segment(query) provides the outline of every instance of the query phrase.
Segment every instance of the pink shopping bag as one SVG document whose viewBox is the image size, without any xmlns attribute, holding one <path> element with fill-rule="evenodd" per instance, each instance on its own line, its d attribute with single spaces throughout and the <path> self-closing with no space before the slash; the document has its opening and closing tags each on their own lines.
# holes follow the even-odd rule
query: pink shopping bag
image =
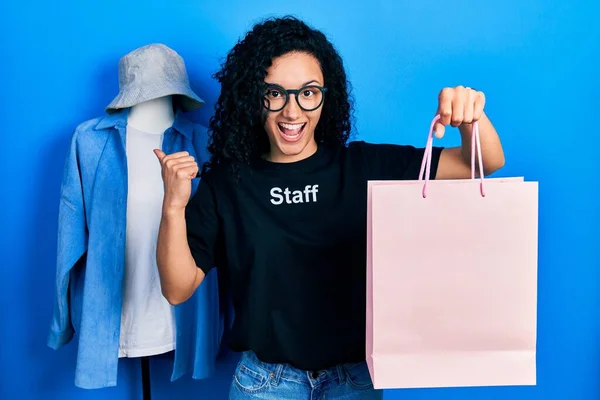
<svg viewBox="0 0 600 400">
<path fill-rule="evenodd" d="M 429 174 L 434 121 L 431 125 L 419 181 L 369 181 L 368 207 L 367 296 L 367 362 L 375 388 L 414 388 L 479 386 L 536 385 L 537 244 L 538 232 L 538 184 L 521 178 L 483 179 L 480 150 L 478 154 L 480 177 L 475 179 L 475 147 L 480 148 L 478 126 L 473 129 L 472 179 L 462 180 L 429 181 Z"/>
</svg>

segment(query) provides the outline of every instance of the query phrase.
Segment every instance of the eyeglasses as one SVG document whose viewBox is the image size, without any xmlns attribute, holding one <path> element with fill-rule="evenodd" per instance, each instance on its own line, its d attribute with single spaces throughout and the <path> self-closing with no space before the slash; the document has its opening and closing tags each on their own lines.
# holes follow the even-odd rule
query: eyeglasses
<svg viewBox="0 0 600 400">
<path fill-rule="evenodd" d="M 265 93 L 263 100 L 264 107 L 270 111 L 275 112 L 282 110 L 288 103 L 291 94 L 295 95 L 296 101 L 300 108 L 305 111 L 313 111 L 319 108 L 323 103 L 324 99 L 324 95 L 327 90 L 327 88 L 316 85 L 311 85 L 305 86 L 299 89 L 285 89 L 278 85 L 270 84 L 266 86 Z"/>
</svg>

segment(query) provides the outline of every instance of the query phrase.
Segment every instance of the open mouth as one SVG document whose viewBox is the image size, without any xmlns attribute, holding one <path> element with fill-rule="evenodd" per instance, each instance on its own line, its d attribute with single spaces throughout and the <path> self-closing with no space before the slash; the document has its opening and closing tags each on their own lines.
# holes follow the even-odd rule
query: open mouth
<svg viewBox="0 0 600 400">
<path fill-rule="evenodd" d="M 306 123 L 295 124 L 285 123 L 278 123 L 279 132 L 283 139 L 288 142 L 293 142 L 297 141 L 301 138 L 305 128 Z"/>
</svg>

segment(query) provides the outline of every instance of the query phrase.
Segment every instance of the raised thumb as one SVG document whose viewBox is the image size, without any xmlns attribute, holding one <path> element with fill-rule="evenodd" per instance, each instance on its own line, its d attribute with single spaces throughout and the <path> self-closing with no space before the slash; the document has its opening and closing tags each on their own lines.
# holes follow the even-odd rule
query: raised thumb
<svg viewBox="0 0 600 400">
<path fill-rule="evenodd" d="M 155 149 L 153 150 L 155 154 L 159 160 L 159 161 L 163 161 L 162 160 L 166 155 L 162 150 L 158 149 Z"/>
</svg>

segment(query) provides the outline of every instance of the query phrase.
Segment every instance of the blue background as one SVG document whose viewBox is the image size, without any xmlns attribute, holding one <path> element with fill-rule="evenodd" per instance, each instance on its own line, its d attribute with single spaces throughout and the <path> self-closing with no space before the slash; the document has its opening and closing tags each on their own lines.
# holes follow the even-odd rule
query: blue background
<svg viewBox="0 0 600 400">
<path fill-rule="evenodd" d="M 54 352 L 45 345 L 52 307 L 58 200 L 62 167 L 72 129 L 80 122 L 98 116 L 118 91 L 117 66 L 119 56 L 151 42 L 165 42 L 185 58 L 194 89 L 209 103 L 192 117 L 206 124 L 219 90 L 211 75 L 237 39 L 255 22 L 266 15 L 295 14 L 325 31 L 343 54 L 356 98 L 357 135 L 360 139 L 424 145 L 440 88 L 461 84 L 485 91 L 487 98 L 486 110 L 504 141 L 507 163 L 499 176 L 518 175 L 540 182 L 538 386 L 517 388 L 484 388 L 386 391 L 386 399 L 600 399 L 600 264 L 598 254 L 599 233 L 597 144 L 600 82 L 598 75 L 600 29 L 595 24 L 599 6 L 591 1 L 504 0 L 500 1 L 371 0 L 350 5 L 346 0 L 289 2 L 110 0 L 100 2 L 66 1 L 27 2 L 7 0 L 0 3 L 0 99 L 2 143 L 2 240 L 0 358 L 0 399 L 141 399 L 139 363 L 129 360 L 120 365 L 118 388 L 87 391 L 73 387 L 75 345 Z M 225 399 L 235 358 L 222 359 L 217 377 L 202 382 L 186 378 L 169 384 L 169 365 L 156 361 L 152 365 L 154 399 Z M 443 145 L 459 144 L 456 129 L 450 129 Z"/>
</svg>

